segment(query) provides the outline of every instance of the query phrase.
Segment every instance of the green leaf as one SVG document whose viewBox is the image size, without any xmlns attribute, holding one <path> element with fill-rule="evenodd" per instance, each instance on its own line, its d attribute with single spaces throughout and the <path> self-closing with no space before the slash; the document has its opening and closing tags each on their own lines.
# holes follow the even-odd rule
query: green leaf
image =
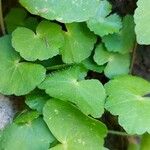
<svg viewBox="0 0 150 150">
<path fill-rule="evenodd" d="M 38 23 L 37 19 L 33 17 L 28 17 L 28 15 L 26 11 L 22 8 L 12 8 L 8 13 L 5 18 L 5 22 L 7 30 L 8 34 L 9 33 L 13 32 L 16 28 L 20 26 L 21 27 L 25 27 L 29 28 L 33 30 L 35 30 L 36 27 Z"/>
<path fill-rule="evenodd" d="M 83 60 L 89 57 L 94 47 L 94 45 L 96 42 L 96 36 L 91 32 L 89 30 L 86 26 L 86 24 L 82 23 L 74 23 L 70 24 L 66 24 L 67 31 L 65 33 L 64 31 L 65 42 L 64 46 L 61 49 L 60 53 L 62 54 L 62 58 L 65 63 L 79 63 Z"/>
<path fill-rule="evenodd" d="M 60 141 L 60 144 L 59 144 L 49 150 L 91 150 L 91 149 L 95 150 L 99 150 L 103 149 L 104 139 L 105 135 L 106 137 L 107 130 L 104 124 L 99 121 L 90 118 L 81 113 L 79 110 L 67 102 L 65 102 L 55 99 L 51 99 L 53 100 L 48 101 L 44 108 L 43 112 L 45 122 L 46 122 L 49 128 L 58 141 Z"/>
<path fill-rule="evenodd" d="M 150 18 L 149 20 L 150 13 L 149 8 L 150 10 L 150 1 L 146 0 L 138 0 L 137 5 L 138 6 L 136 10 L 135 11 L 134 19 L 135 21 L 136 27 L 135 25 L 135 30 L 137 38 L 137 42 L 142 45 L 149 45 L 150 43 L 150 31 L 149 26 Z"/>
<path fill-rule="evenodd" d="M 86 75 L 84 70 L 82 68 L 78 67 L 75 67 L 60 71 L 53 73 L 47 77 L 45 81 L 39 86 L 41 89 L 45 89 L 47 94 L 48 94 L 52 97 L 60 99 L 65 101 L 69 101 L 77 105 L 81 111 L 87 115 L 91 115 L 94 117 L 99 117 L 103 114 L 104 110 L 104 102 L 106 95 L 105 96 L 105 91 L 102 84 L 97 80 L 94 79 L 90 80 L 84 80 L 85 75 Z"/>
<path fill-rule="evenodd" d="M 113 14 L 109 15 L 111 12 L 112 7 L 110 3 L 106 0 L 101 0 L 100 3 L 99 8 L 95 16 L 91 18 L 87 21 L 87 24 L 91 31 L 94 31 L 94 33 L 100 36 L 102 36 L 110 34 L 119 32 L 120 28 L 121 30 L 122 24 L 121 19 L 117 14 Z"/>
<path fill-rule="evenodd" d="M 0 39 L 0 93 L 7 95 L 15 94 L 16 95 L 24 95 L 30 92 L 31 91 L 45 79 L 45 73 L 46 71 L 44 67 L 38 64 L 36 64 L 25 62 L 19 62 L 21 61 L 21 57 L 15 52 L 11 45 L 10 37 L 9 36 L 5 36 L 1 38 Z"/>
<path fill-rule="evenodd" d="M 38 118 L 40 114 L 36 111 L 31 111 L 26 110 L 22 111 L 15 119 L 14 122 L 18 124 L 23 124 L 32 122 L 33 120 Z"/>
<path fill-rule="evenodd" d="M 118 115 L 119 117 L 119 124 L 130 134 L 142 134 L 146 132 L 150 132 L 150 125 L 149 127 L 150 121 L 150 98 L 148 95 L 150 92 L 150 83 L 147 81 L 141 78 L 128 75 L 126 76 L 118 77 L 113 80 L 109 81 L 105 86 L 108 97 L 106 103 L 106 109 L 112 113 L 114 115 Z"/>
<path fill-rule="evenodd" d="M 90 70 L 95 72 L 102 73 L 103 72 L 105 67 L 103 66 L 99 66 L 93 61 L 91 57 L 89 58 L 88 58 L 81 63 L 87 70 Z"/>
<path fill-rule="evenodd" d="M 131 52 L 133 50 L 135 42 L 134 24 L 134 21 L 132 16 L 128 15 L 124 17 L 123 22 L 123 27 L 120 31 L 119 33 L 116 33 L 104 36 L 103 38 L 102 36 L 102 41 L 104 42 L 106 47 L 109 51 L 122 53 L 122 54 Z"/>
<path fill-rule="evenodd" d="M 61 28 L 60 26 L 54 23 L 52 23 L 48 21 L 42 21 L 38 26 L 35 34 L 32 30 L 22 27 L 17 28 L 12 34 L 12 44 L 16 51 L 20 53 L 21 56 L 25 59 L 29 61 L 34 61 L 38 59 L 40 60 L 44 60 L 50 58 L 51 58 L 59 54 L 59 48 L 63 46 L 64 41 L 62 33 Z"/>
<path fill-rule="evenodd" d="M 38 15 L 45 18 L 49 20 L 56 20 L 60 22 L 66 23 L 77 22 L 82 22 L 87 20 L 91 17 L 94 16 L 98 8 L 99 2 L 101 0 L 88 0 L 84 1 L 80 0 L 54 0 L 56 1 L 52 0 L 20 0 L 20 2 L 29 12 L 33 14 Z"/>
<path fill-rule="evenodd" d="M 47 150 L 52 142 L 54 141 L 54 138 L 50 131 L 48 129 L 42 118 L 39 118 L 34 120 L 28 124 L 19 125 L 14 123 L 9 125 L 10 126 L 6 127 L 2 134 L 2 136 L 0 142 L 0 149 L 3 150 L 41 150 Z"/>
<path fill-rule="evenodd" d="M 150 134 L 147 134 L 147 133 L 142 136 L 142 137 L 140 150 L 146 150 L 150 149 Z"/>
<path fill-rule="evenodd" d="M 95 51 L 94 58 L 95 62 L 99 65 L 102 65 L 106 64 L 106 66 L 104 70 L 104 74 L 109 78 L 112 78 L 119 75 L 127 74 L 129 73 L 130 61 L 130 55 L 128 54 L 124 54 L 124 55 L 117 53 L 107 51 L 103 44 L 102 44 L 98 45 L 98 46 Z"/>
<path fill-rule="evenodd" d="M 26 98 L 25 102 L 31 109 L 36 110 L 40 113 L 42 113 L 43 109 L 44 106 L 47 101 L 50 97 L 42 91 L 38 90 L 36 90 L 32 92 L 26 96 Z"/>
<path fill-rule="evenodd" d="M 129 142 L 127 150 L 141 150 L 140 147 L 140 143 L 137 138 L 133 136 L 132 138 L 131 136 L 131 140 L 129 137 Z"/>
</svg>

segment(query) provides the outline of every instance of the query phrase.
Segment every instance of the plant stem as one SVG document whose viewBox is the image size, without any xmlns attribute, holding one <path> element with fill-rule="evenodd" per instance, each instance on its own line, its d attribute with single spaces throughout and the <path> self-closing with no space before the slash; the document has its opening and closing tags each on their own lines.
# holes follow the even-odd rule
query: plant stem
<svg viewBox="0 0 150 150">
<path fill-rule="evenodd" d="M 132 56 L 130 69 L 130 73 L 131 75 L 133 70 L 134 64 L 134 63 L 136 56 L 137 43 L 136 41 L 132 54 Z"/>
<path fill-rule="evenodd" d="M 130 135 L 125 132 L 116 131 L 112 130 L 110 130 L 109 129 L 108 134 L 112 134 L 120 136 L 132 136 L 134 135 Z"/>
<path fill-rule="evenodd" d="M 5 35 L 6 34 L 5 29 L 3 15 L 2 4 L 2 0 L 0 0 L 0 25 L 3 35 Z"/>
<path fill-rule="evenodd" d="M 57 65 L 45 68 L 48 70 L 56 70 L 60 69 L 71 66 L 70 64 L 59 64 L 61 65 Z"/>
</svg>

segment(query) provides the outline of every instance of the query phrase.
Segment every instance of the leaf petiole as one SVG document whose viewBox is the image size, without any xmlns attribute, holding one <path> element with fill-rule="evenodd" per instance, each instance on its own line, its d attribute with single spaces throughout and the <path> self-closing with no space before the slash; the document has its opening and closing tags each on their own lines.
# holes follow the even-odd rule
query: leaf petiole
<svg viewBox="0 0 150 150">
<path fill-rule="evenodd" d="M 70 64 L 59 64 L 61 65 L 56 65 L 45 68 L 50 71 L 51 70 L 57 70 L 68 67 L 73 66 Z"/>
<path fill-rule="evenodd" d="M 134 136 L 129 134 L 128 134 L 125 132 L 116 131 L 112 130 L 108 130 L 108 134 L 111 134 L 121 136 Z"/>
</svg>

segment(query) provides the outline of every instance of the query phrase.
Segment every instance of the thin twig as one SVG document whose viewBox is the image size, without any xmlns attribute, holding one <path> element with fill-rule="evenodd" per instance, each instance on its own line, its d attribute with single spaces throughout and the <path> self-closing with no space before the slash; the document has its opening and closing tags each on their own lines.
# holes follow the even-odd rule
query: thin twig
<svg viewBox="0 0 150 150">
<path fill-rule="evenodd" d="M 130 74 L 132 74 L 135 60 L 136 56 L 136 52 L 137 46 L 138 45 L 137 42 L 136 42 L 133 49 L 131 63 L 130 70 Z"/>
<path fill-rule="evenodd" d="M 5 29 L 3 15 L 2 4 L 2 0 L 0 0 L 0 24 L 1 30 L 4 36 L 6 34 Z"/>
<path fill-rule="evenodd" d="M 110 130 L 109 129 L 108 134 L 112 134 L 120 136 L 134 136 L 129 134 L 128 134 L 125 132 L 116 131 L 112 130 Z"/>
</svg>

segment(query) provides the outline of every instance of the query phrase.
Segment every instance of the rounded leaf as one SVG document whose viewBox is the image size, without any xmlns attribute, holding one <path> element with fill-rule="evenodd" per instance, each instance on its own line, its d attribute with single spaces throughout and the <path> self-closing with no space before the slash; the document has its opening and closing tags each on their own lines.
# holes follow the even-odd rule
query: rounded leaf
<svg viewBox="0 0 150 150">
<path fill-rule="evenodd" d="M 29 123 L 20 125 L 15 123 L 11 124 L 7 127 L 6 127 L 2 133 L 0 141 L 0 149 L 10 150 L 30 150 L 47 150 L 52 142 L 54 141 L 54 137 L 53 136 L 47 127 L 45 123 L 42 118 L 38 118 Z"/>
<path fill-rule="evenodd" d="M 149 95 L 150 91 L 150 83 L 147 81 L 139 77 L 136 77 L 128 75 L 126 76 L 118 77 L 113 80 L 109 81 L 105 86 L 108 97 L 106 103 L 105 108 L 113 114 L 119 116 L 119 122 L 120 124 L 128 133 L 133 134 L 143 134 L 144 132 L 148 132 L 150 133 L 150 106 L 150 99 Z"/>
<path fill-rule="evenodd" d="M 89 150 L 93 149 L 95 150 L 99 150 L 103 149 L 104 139 L 105 135 L 106 137 L 107 130 L 104 124 L 99 121 L 90 118 L 86 116 L 78 110 L 78 109 L 67 102 L 64 102 L 60 100 L 55 99 L 51 99 L 53 100 L 48 101 L 44 108 L 43 113 L 45 122 L 46 122 L 50 130 L 60 143 L 51 149 L 56 150 Z"/>
<path fill-rule="evenodd" d="M 142 45 L 149 45 L 150 43 L 150 31 L 149 27 L 150 17 L 149 18 L 150 14 L 150 10 L 149 12 L 150 6 L 150 1 L 148 0 L 138 0 L 137 5 L 138 6 L 136 10 L 135 11 L 134 19 L 135 21 L 136 27 L 135 25 L 135 30 L 137 38 L 137 42 Z"/>
<path fill-rule="evenodd" d="M 112 14 L 110 15 L 112 7 L 110 3 L 106 0 L 101 0 L 98 11 L 97 12 L 95 16 L 90 18 L 87 22 L 87 24 L 90 30 L 93 31 L 94 31 L 94 33 L 100 36 L 102 36 L 110 34 L 119 32 L 119 31 L 122 26 L 121 18 L 116 14 Z"/>
<path fill-rule="evenodd" d="M 52 20 L 56 20 L 60 22 L 66 23 L 77 22 L 82 22 L 87 20 L 91 17 L 94 16 L 98 8 L 99 2 L 100 0 L 61 0 L 20 0 L 20 2 L 29 12 L 33 14 L 38 15 L 47 19 Z"/>
<path fill-rule="evenodd" d="M 36 90 L 30 93 L 31 94 L 26 95 L 26 99 L 25 102 L 31 109 L 36 110 L 40 113 L 42 113 L 43 109 L 44 106 L 47 101 L 50 97 L 42 91 L 38 90 Z"/>
<path fill-rule="evenodd" d="M 26 9 L 20 8 L 11 8 L 11 9 L 8 13 L 4 19 L 5 21 L 7 32 L 10 33 L 14 31 L 17 27 L 25 27 L 29 28 L 33 30 L 35 30 L 38 23 L 37 18 L 31 17 L 28 16 L 27 11 L 24 10 Z"/>
<path fill-rule="evenodd" d="M 90 70 L 94 72 L 102 73 L 104 70 L 105 66 L 101 65 L 102 66 L 97 65 L 93 60 L 92 57 L 90 57 L 86 59 L 81 63 L 87 70 Z"/>
<path fill-rule="evenodd" d="M 46 74 L 46 70 L 42 65 L 25 62 L 19 62 L 21 61 L 21 57 L 19 56 L 17 52 L 15 52 L 11 45 L 11 41 L 9 36 L 5 36 L 1 38 L 0 39 L 0 93 L 2 93 L 6 95 L 13 95 L 11 94 L 20 95 L 24 95 L 30 92 L 31 91 L 45 79 Z"/>
<path fill-rule="evenodd" d="M 35 119 L 37 119 L 40 115 L 37 111 L 33 111 L 29 110 L 31 111 L 25 109 L 25 110 L 22 111 L 14 120 L 15 123 L 20 124 L 30 123 L 31 122 Z"/>
<path fill-rule="evenodd" d="M 29 29 L 24 27 L 20 27 L 15 30 L 12 34 L 12 44 L 15 50 L 20 53 L 21 56 L 25 59 L 29 61 L 34 61 L 38 59 L 40 60 L 44 60 L 50 58 L 51 58 L 59 54 L 59 48 L 62 47 L 64 41 L 62 33 L 61 28 L 60 26 L 54 23 L 50 23 L 49 21 L 42 21 L 38 26 L 35 34 L 33 31 Z"/>
<path fill-rule="evenodd" d="M 98 45 L 98 46 L 95 51 L 94 58 L 95 62 L 99 65 L 103 65 L 107 63 L 107 64 L 104 70 L 104 74 L 109 78 L 112 78 L 119 75 L 124 75 L 129 73 L 130 63 L 130 54 L 121 54 L 107 51 L 103 44 L 102 44 Z"/>
<path fill-rule="evenodd" d="M 39 86 L 39 88 L 44 89 L 45 89 L 47 94 L 48 94 L 52 97 L 60 99 L 65 101 L 69 101 L 77 105 L 77 106 L 81 111 L 87 115 L 91 115 L 94 117 L 99 117 L 103 114 L 104 110 L 104 103 L 106 96 L 105 91 L 102 84 L 97 80 L 94 79 L 90 80 L 84 80 L 83 76 L 85 76 L 85 72 L 80 68 L 78 67 L 74 67 L 61 71 L 60 71 L 53 73 L 47 77 L 45 81 Z M 81 77 L 82 75 L 82 79 Z"/>
<path fill-rule="evenodd" d="M 147 134 L 147 133 L 143 135 L 141 139 L 140 150 L 148 150 L 150 147 L 150 134 Z"/>
<path fill-rule="evenodd" d="M 134 25 L 135 27 L 133 17 L 129 15 L 128 15 L 123 18 L 123 27 L 120 31 L 119 33 L 110 34 L 102 37 L 102 41 L 104 42 L 106 47 L 109 50 L 107 51 L 118 52 L 122 54 L 123 54 L 127 53 L 132 52 L 133 48 L 134 48 L 135 40 Z"/>
<path fill-rule="evenodd" d="M 89 30 L 86 25 L 87 24 L 81 23 L 74 23 L 70 24 L 66 24 L 67 31 L 65 33 L 64 31 L 65 43 L 63 46 L 60 50 L 60 52 L 62 56 L 63 61 L 66 63 L 79 63 L 90 56 L 93 49 L 94 49 L 94 45 L 96 42 L 96 36 L 91 32 Z"/>
</svg>

